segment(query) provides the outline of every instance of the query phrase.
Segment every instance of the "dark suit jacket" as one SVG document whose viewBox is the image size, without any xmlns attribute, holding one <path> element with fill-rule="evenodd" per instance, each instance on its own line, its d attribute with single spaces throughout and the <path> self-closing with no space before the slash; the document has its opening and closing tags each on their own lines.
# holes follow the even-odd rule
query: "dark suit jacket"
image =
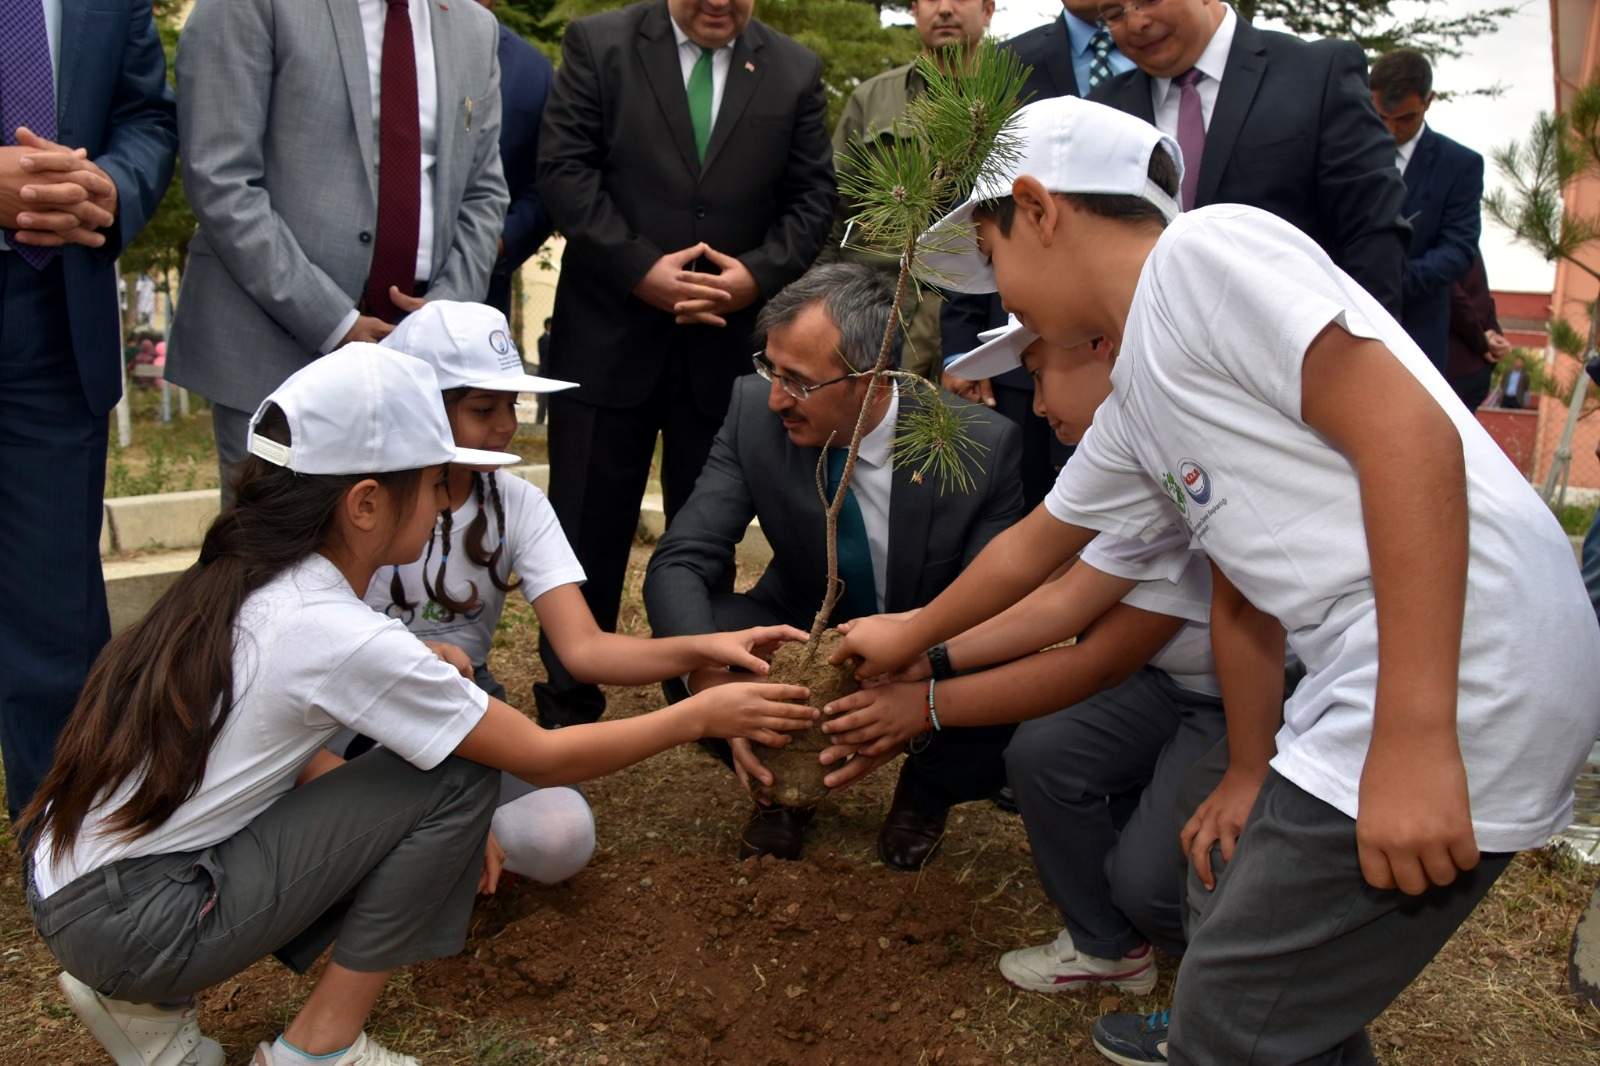
<svg viewBox="0 0 1600 1066">
<path fill-rule="evenodd" d="M 1310 42 L 1282 33 L 1258 29 L 1239 20 L 1201 158 L 1195 205 L 1236 202 L 1273 212 L 1313 238 L 1333 260 L 1398 317 L 1409 236 L 1400 216 L 1404 190 L 1396 164 L 1395 144 L 1371 103 L 1364 55 L 1354 43 L 1331 40 Z M 1090 97 L 1152 122 L 1151 77 L 1136 68 L 1100 84 Z"/>
<path fill-rule="evenodd" d="M 732 379 L 750 370 L 751 332 L 758 304 L 728 317 L 727 327 L 675 326 L 672 315 L 637 300 L 631 291 L 661 255 L 702 241 L 742 261 L 767 297 L 804 272 L 816 256 L 832 221 L 836 190 L 819 57 L 787 37 L 752 19 L 735 44 L 723 97 L 702 167 L 697 158 L 675 37 L 664 0 L 650 1 L 576 20 L 566 31 L 562 60 L 544 117 L 538 187 L 567 243 L 556 297 L 550 361 L 544 372 L 582 384 L 581 401 L 605 407 L 633 407 L 646 401 L 674 351 L 687 354 L 696 403 L 707 415 L 723 416 Z"/>
<path fill-rule="evenodd" d="M 691 497 L 658 544 L 647 568 L 644 595 L 652 631 L 660 637 L 716 631 L 710 600 L 715 589 L 726 588 L 735 564 L 735 547 L 755 517 L 773 550 L 773 560 L 750 594 L 785 621 L 807 630 L 823 600 L 826 571 L 824 511 L 815 486 L 818 450 L 792 446 L 778 418 L 767 409 L 767 384 L 750 376 L 735 384 L 728 413 Z M 887 611 L 898 612 L 925 605 L 941 592 L 993 537 L 1022 516 L 1019 429 L 989 410 L 962 404 L 972 435 L 984 448 L 972 493 L 942 491 L 934 478 L 914 485 L 909 470 L 893 471 L 885 599 Z M 902 395 L 901 406 L 916 401 Z M 837 611 L 833 622 L 848 620 Z"/>
<path fill-rule="evenodd" d="M 505 245 L 491 276 L 489 302 L 503 309 L 509 296 L 509 276 L 531 257 L 553 232 L 554 224 L 540 197 L 536 186 L 540 125 L 554 74 L 552 64 L 539 50 L 503 25 L 499 26 L 498 54 L 501 72 L 502 121 L 499 140 L 501 159 L 510 197 L 501 238 Z"/>
<path fill-rule="evenodd" d="M 1019 96 L 1021 104 L 1063 96 L 1081 96 L 1072 63 L 1067 28 L 1059 15 L 1047 23 L 1018 35 L 1002 44 L 1031 68 Z M 1005 324 L 1007 318 L 998 294 L 949 294 L 941 311 L 941 342 L 944 356 L 969 351 L 978 346 L 979 332 Z M 996 385 L 1031 391 L 1032 384 L 1026 373 L 1018 368 L 994 379 Z"/>
<path fill-rule="evenodd" d="M 1405 195 L 1403 213 L 1413 229 L 1403 282 L 1404 309 L 1401 321 L 1408 333 L 1439 370 L 1445 371 L 1449 352 L 1451 289 L 1466 275 L 1476 253 L 1481 230 L 1484 163 L 1481 155 L 1425 126 L 1404 175 Z"/>
<path fill-rule="evenodd" d="M 62 249 L 61 261 L 73 351 L 87 404 L 95 415 L 109 411 L 121 395 L 121 326 L 116 289 L 116 259 L 155 213 L 172 175 L 177 143 L 174 97 L 167 84 L 165 56 L 148 4 L 125 0 L 62 0 L 61 35 L 71 45 L 61 48 L 57 100 L 58 142 L 84 149 L 117 185 L 117 220 L 103 232 L 107 243 L 98 249 L 73 246 Z"/>
</svg>

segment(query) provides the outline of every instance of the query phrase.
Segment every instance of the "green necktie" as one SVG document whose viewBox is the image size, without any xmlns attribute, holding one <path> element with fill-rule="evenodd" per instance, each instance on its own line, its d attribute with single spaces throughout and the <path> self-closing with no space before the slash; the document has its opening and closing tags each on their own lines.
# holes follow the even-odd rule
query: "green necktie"
<svg viewBox="0 0 1600 1066">
<path fill-rule="evenodd" d="M 863 517 L 853 489 L 847 489 L 844 503 L 840 510 L 837 531 L 839 574 L 844 583 L 844 591 L 834 617 L 839 621 L 878 614 L 875 574 L 869 540 Z M 828 489 L 830 497 L 835 493 L 841 480 L 846 458 L 846 449 L 834 448 L 828 451 Z"/>
<path fill-rule="evenodd" d="M 703 164 L 711 132 L 712 118 L 713 85 L 712 66 L 713 50 L 702 48 L 700 56 L 692 69 L 687 84 L 687 97 L 698 158 Z"/>
</svg>

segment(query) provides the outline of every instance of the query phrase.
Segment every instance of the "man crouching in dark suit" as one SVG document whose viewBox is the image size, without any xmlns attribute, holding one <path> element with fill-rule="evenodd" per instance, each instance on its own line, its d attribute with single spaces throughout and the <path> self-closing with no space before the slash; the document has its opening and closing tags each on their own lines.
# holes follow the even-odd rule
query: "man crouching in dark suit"
<svg viewBox="0 0 1600 1066">
<path fill-rule="evenodd" d="M 824 597 L 826 566 L 824 513 L 815 482 L 820 450 L 832 439 L 840 460 L 867 395 L 868 381 L 861 372 L 874 364 L 892 305 L 892 288 L 876 271 L 860 264 L 836 263 L 814 268 L 768 301 L 755 324 L 767 347 L 753 358 L 760 377 L 745 376 L 735 384 L 729 411 L 693 493 L 654 551 L 643 590 L 652 631 L 658 636 L 703 633 L 777 621 L 808 629 Z M 921 399 L 880 389 L 867 423 L 840 529 L 840 551 L 847 590 L 831 620 L 835 624 L 877 611 L 898 612 L 920 607 L 940 593 L 992 538 L 1020 517 L 1019 434 L 1016 426 L 983 407 L 960 405 L 983 460 L 971 492 L 942 491 L 934 478 L 917 483 L 909 469 L 893 469 L 890 453 L 900 410 Z M 1003 751 L 1011 729 L 946 730 L 906 760 L 878 841 L 880 858 L 896 869 L 918 870 L 937 848 L 951 804 L 988 797 L 1004 783 Z M 811 811 L 757 806 L 741 837 L 740 858 L 764 854 L 797 859 Z M 773 550 L 772 562 L 749 594 L 730 594 L 736 547 L 754 517 Z M 707 744 L 744 781 L 767 776 L 746 742 Z M 707 671 L 684 679 L 691 690 L 732 677 Z M 839 461 L 829 464 L 830 483 L 837 484 Z"/>
</svg>

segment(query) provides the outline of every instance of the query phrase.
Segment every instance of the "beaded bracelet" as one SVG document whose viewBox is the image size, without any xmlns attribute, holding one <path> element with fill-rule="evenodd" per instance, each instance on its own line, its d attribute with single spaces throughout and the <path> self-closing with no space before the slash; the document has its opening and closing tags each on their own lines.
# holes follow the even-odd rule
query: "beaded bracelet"
<svg viewBox="0 0 1600 1066">
<path fill-rule="evenodd" d="M 930 677 L 927 698 L 927 710 L 926 721 L 931 727 L 933 731 L 941 731 L 941 727 L 937 716 L 935 698 L 935 687 L 938 680 Z"/>
</svg>

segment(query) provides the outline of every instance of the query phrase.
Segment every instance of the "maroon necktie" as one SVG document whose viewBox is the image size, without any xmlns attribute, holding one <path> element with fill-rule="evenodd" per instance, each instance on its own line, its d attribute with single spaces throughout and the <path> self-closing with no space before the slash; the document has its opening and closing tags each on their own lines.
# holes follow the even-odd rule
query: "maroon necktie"
<svg viewBox="0 0 1600 1066">
<path fill-rule="evenodd" d="M 392 304 L 387 291 L 392 284 L 408 295 L 414 291 L 420 217 L 421 177 L 421 138 L 418 111 L 418 85 L 408 0 L 388 0 L 381 57 L 377 233 L 364 299 L 366 313 L 394 323 L 404 314 Z"/>
<path fill-rule="evenodd" d="M 1184 172 L 1181 184 L 1182 208 L 1187 211 L 1194 208 L 1206 135 L 1202 102 L 1196 85 L 1205 76 L 1199 69 L 1194 68 L 1176 77 L 1173 82 L 1180 90 L 1177 139 L 1184 163 Z"/>
</svg>

